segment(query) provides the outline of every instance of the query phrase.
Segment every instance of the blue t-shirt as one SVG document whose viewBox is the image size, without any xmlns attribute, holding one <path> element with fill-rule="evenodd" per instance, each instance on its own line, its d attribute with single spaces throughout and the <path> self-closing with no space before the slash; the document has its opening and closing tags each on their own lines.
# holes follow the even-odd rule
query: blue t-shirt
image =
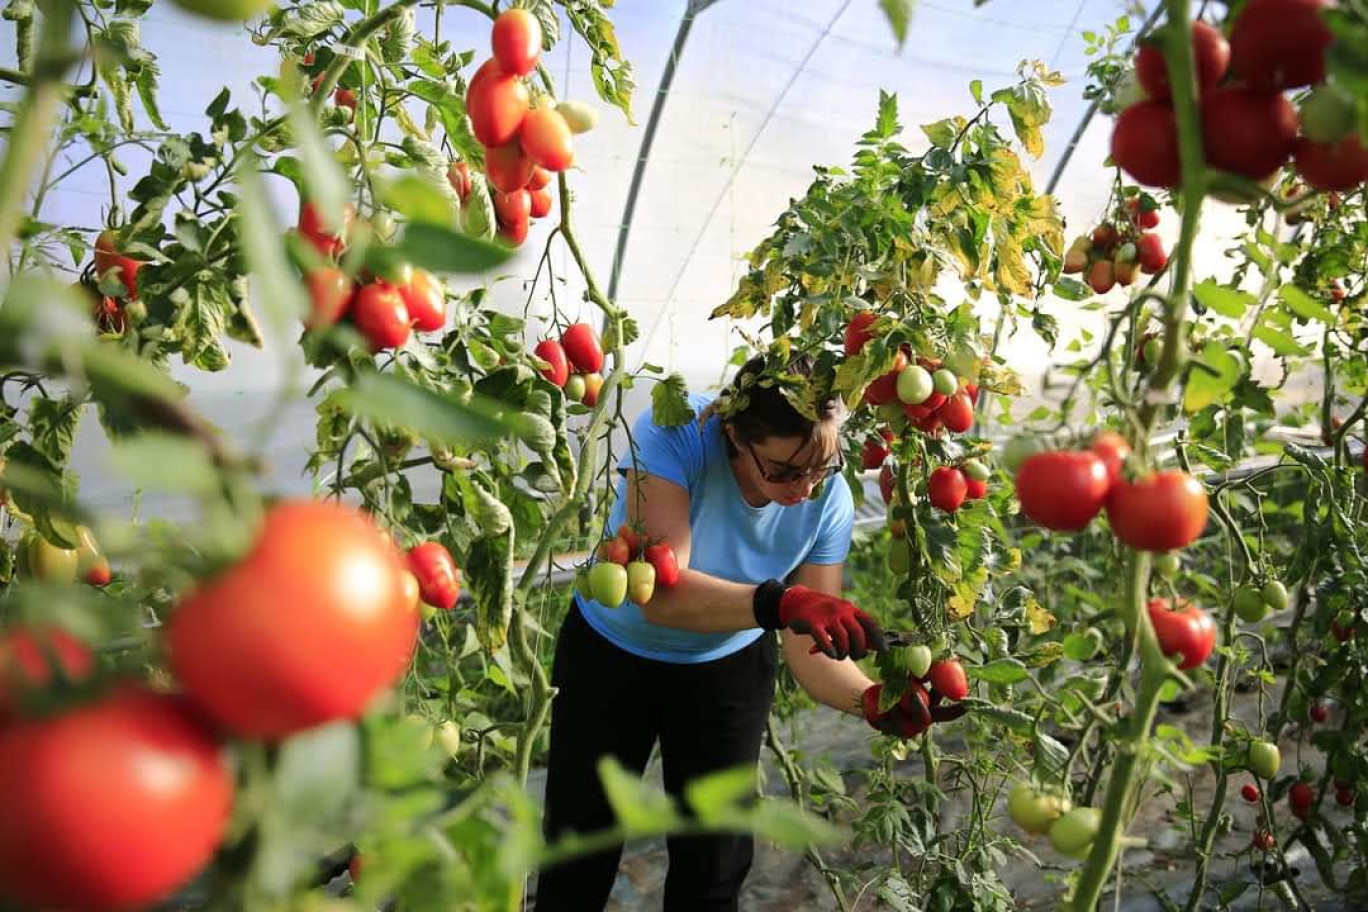
<svg viewBox="0 0 1368 912">
<path fill-rule="evenodd" d="M 689 493 L 691 530 L 690 569 L 735 582 L 758 584 L 770 578 L 784 580 L 802 564 L 840 564 L 849 551 L 854 515 L 853 500 L 845 479 L 839 475 L 827 479 L 819 496 L 788 508 L 773 502 L 758 508 L 746 503 L 731 468 L 720 418 L 712 415 L 702 427 L 695 421 L 672 429 L 656 426 L 649 410 L 636 421 L 632 434 L 636 446 L 635 461 L 630 450 L 618 467 L 620 478 L 608 528 L 616 529 L 625 521 L 628 493 L 625 472 L 632 468 L 678 485 Z M 616 610 L 576 595 L 582 615 L 605 638 L 626 651 L 646 658 L 681 664 L 709 662 L 745 648 L 765 633 L 758 628 L 722 633 L 695 632 L 657 625 L 644 618 L 641 608 L 629 600 Z M 690 405 L 699 413 L 711 402 L 711 396 L 690 395 Z"/>
</svg>

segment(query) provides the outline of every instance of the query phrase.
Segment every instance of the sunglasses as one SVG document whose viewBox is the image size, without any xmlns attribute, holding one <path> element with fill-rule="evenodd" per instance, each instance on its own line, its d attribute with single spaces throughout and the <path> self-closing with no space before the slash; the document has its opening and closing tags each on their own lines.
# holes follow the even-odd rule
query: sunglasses
<svg viewBox="0 0 1368 912">
<path fill-rule="evenodd" d="M 838 452 L 836 462 L 816 468 L 806 468 L 785 464 L 783 468 L 776 470 L 767 470 L 752 445 L 748 441 L 745 445 L 753 460 L 762 479 L 769 484 L 789 484 L 810 479 L 823 480 L 841 472 L 844 467 L 843 455 Z"/>
</svg>

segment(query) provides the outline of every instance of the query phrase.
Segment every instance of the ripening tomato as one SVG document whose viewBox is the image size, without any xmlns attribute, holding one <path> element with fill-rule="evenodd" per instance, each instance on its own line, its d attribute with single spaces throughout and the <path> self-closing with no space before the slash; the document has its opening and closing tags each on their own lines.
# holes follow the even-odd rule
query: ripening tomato
<svg viewBox="0 0 1368 912">
<path fill-rule="evenodd" d="M 79 557 L 76 549 L 62 548 L 49 542 L 40 533 L 32 532 L 26 536 L 24 554 L 29 572 L 36 579 L 49 582 L 72 583 L 76 578 L 79 561 Z"/>
<path fill-rule="evenodd" d="M 577 371 L 584 373 L 599 372 L 604 366 L 604 356 L 597 333 L 587 323 L 576 323 L 568 327 L 562 336 L 561 343 L 570 362 Z"/>
<path fill-rule="evenodd" d="M 519 189 L 509 193 L 495 193 L 493 202 L 498 220 L 501 225 L 510 226 L 526 222 L 530 216 L 531 203 L 530 194 L 524 189 Z"/>
<path fill-rule="evenodd" d="M 396 287 L 386 282 L 375 282 L 362 287 L 355 296 L 351 308 L 351 317 L 357 328 L 365 337 L 372 353 L 404 346 L 410 335 L 410 317 L 403 298 Z"/>
<path fill-rule="evenodd" d="M 503 145 L 496 147 L 486 147 L 485 152 L 486 175 L 491 186 L 500 193 L 515 193 L 520 191 L 528 184 L 533 172 L 533 162 L 524 152 L 517 140 L 513 140 Z"/>
<path fill-rule="evenodd" d="M 406 558 L 407 569 L 417 579 L 422 600 L 436 608 L 446 611 L 452 610 L 458 602 L 460 594 L 460 579 L 459 572 L 451 555 L 445 546 L 436 541 L 428 541 L 414 547 L 408 551 Z"/>
<path fill-rule="evenodd" d="M 1089 285 L 1096 294 L 1104 294 L 1110 291 L 1115 285 L 1116 280 L 1112 261 L 1103 259 L 1094 262 L 1088 271 L 1087 280 Z"/>
<path fill-rule="evenodd" d="M 1172 551 L 1186 546 L 1198 537 L 1205 528 L 1208 517 L 1208 496 L 1203 484 L 1179 469 L 1159 472 L 1133 482 L 1122 479 L 1113 486 L 1106 499 L 1108 520 L 1117 539 L 1132 548 L 1154 552 Z"/>
<path fill-rule="evenodd" d="M 1100 457 L 1107 469 L 1109 484 L 1114 484 L 1120 476 L 1125 460 L 1131 455 L 1131 447 L 1127 440 L 1120 434 L 1114 431 L 1103 431 L 1094 436 L 1090 449 Z"/>
<path fill-rule="evenodd" d="M 1368 180 L 1368 152 L 1361 143 L 1357 135 L 1351 133 L 1334 143 L 1318 143 L 1305 139 L 1298 140 L 1294 148 L 1294 160 L 1297 171 L 1308 184 L 1316 189 L 1333 191 L 1353 189 Z"/>
<path fill-rule="evenodd" d="M 952 513 L 958 510 L 967 497 L 967 479 L 957 467 L 949 466 L 940 466 L 933 471 L 928 481 L 928 500 L 932 506 L 945 512 Z"/>
<path fill-rule="evenodd" d="M 339 223 L 336 231 L 331 231 L 326 227 L 321 214 L 313 202 L 305 202 L 301 209 L 298 225 L 299 234 L 325 257 L 337 257 L 347 244 L 355 218 L 355 205 L 347 204 L 341 214 Z"/>
<path fill-rule="evenodd" d="M 501 69 L 497 62 L 491 59 L 481 66 L 469 84 L 466 99 L 467 112 L 475 138 L 487 147 L 504 146 L 514 139 L 529 111 L 530 97 L 527 89 L 520 78 Z"/>
<path fill-rule="evenodd" d="M 953 657 L 932 663 L 927 676 L 932 689 L 952 702 L 957 702 L 967 697 L 970 691 L 967 676 L 957 657 Z"/>
<path fill-rule="evenodd" d="M 1016 474 L 1015 489 L 1024 514 L 1038 524 L 1055 531 L 1076 531 L 1085 527 L 1101 509 L 1110 486 L 1107 467 L 1098 454 L 1091 451 L 1050 451 L 1033 454 L 1023 461 Z"/>
<path fill-rule="evenodd" d="M 550 366 L 546 369 L 541 371 L 541 375 L 555 386 L 564 388 L 569 377 L 569 367 L 565 351 L 560 343 L 552 339 L 543 339 L 534 350 L 534 354 Z"/>
<path fill-rule="evenodd" d="M 92 534 L 88 528 L 81 526 L 78 530 L 79 544 L 77 549 L 77 571 L 83 581 L 91 586 L 102 587 L 108 584 L 112 578 L 112 572 L 109 562 L 101 552 Z"/>
<path fill-rule="evenodd" d="M 617 537 L 626 543 L 630 555 L 635 556 L 640 553 L 643 542 L 643 538 L 639 531 L 629 523 L 623 522 L 619 527 L 617 531 Z"/>
<path fill-rule="evenodd" d="M 470 167 L 466 161 L 454 161 L 449 164 L 447 173 L 448 181 L 462 204 L 466 201 L 472 188 L 472 181 Z"/>
<path fill-rule="evenodd" d="M 601 542 L 597 550 L 596 555 L 600 561 L 624 565 L 630 561 L 632 552 L 629 543 L 619 536 L 615 536 Z"/>
<path fill-rule="evenodd" d="M 583 375 L 584 381 L 584 389 L 583 404 L 590 408 L 597 406 L 600 393 L 605 379 L 597 372 L 591 372 Z"/>
<path fill-rule="evenodd" d="M 93 668 L 92 654 L 83 643 L 61 628 L 51 626 L 15 627 L 0 637 L 0 726 L 8 722 L 17 710 L 16 694 L 31 690 L 40 690 L 47 686 L 56 668 L 67 680 L 78 681 L 88 676 Z"/>
<path fill-rule="evenodd" d="M 1167 265 L 1167 254 L 1164 248 L 1162 239 L 1159 235 L 1152 233 L 1144 233 L 1136 241 L 1138 261 L 1142 271 L 1148 274 L 1154 274 L 1160 272 Z"/>
<path fill-rule="evenodd" d="M 1286 98 L 1277 92 L 1260 91 L 1242 87 L 1229 87 L 1211 91 L 1200 102 L 1204 152 L 1208 165 L 1259 181 L 1267 178 L 1288 161 L 1296 142 L 1299 125 L 1296 110 Z"/>
<path fill-rule="evenodd" d="M 1318 84 L 1326 79 L 1325 54 L 1334 36 L 1320 14 L 1327 6 L 1326 0 L 1251 0 L 1236 19 L 1230 38 L 1232 71 L 1247 84 L 1265 90 L 1280 90 Z"/>
<path fill-rule="evenodd" d="M 545 169 L 534 165 L 532 175 L 529 179 L 526 185 L 526 189 L 533 192 L 546 189 L 551 181 L 551 174 Z"/>
<path fill-rule="evenodd" d="M 333 326 L 346 315 L 355 292 L 355 282 L 341 269 L 329 267 L 311 271 L 306 278 L 310 296 L 310 311 L 305 320 L 305 326 L 310 329 L 319 329 Z"/>
<path fill-rule="evenodd" d="M 193 877 L 212 857 L 229 823 L 234 787 L 218 743 L 180 698 L 157 694 L 136 685 L 124 685 L 96 701 L 54 716 L 20 722 L 0 731 L 0 805 L 5 811 L 5 825 L 0 828 L 0 895 L 26 908 L 108 910 L 154 906 Z"/>
<path fill-rule="evenodd" d="M 528 112 L 519 130 L 518 136 L 525 153 L 539 166 L 550 172 L 560 172 L 566 170 L 573 162 L 573 136 L 563 116 L 556 110 L 549 108 L 539 108 Z"/>
<path fill-rule="evenodd" d="M 1219 83 L 1229 66 L 1231 49 L 1221 32 L 1206 22 L 1198 20 L 1192 23 L 1191 37 L 1192 47 L 1200 89 L 1204 90 Z M 1166 60 L 1161 45 L 1157 42 L 1143 44 L 1135 58 L 1135 70 L 1138 81 L 1152 99 L 1162 101 L 1172 97 Z"/>
<path fill-rule="evenodd" d="M 1214 649 L 1217 639 L 1217 627 L 1205 611 L 1193 604 L 1180 600 L 1176 608 L 1166 599 L 1154 598 L 1147 603 L 1147 610 L 1161 650 L 1168 658 L 1181 657 L 1177 667 L 1184 670 L 1192 669 L 1204 663 Z"/>
<path fill-rule="evenodd" d="M 415 269 L 409 282 L 398 289 L 414 328 L 421 332 L 439 331 L 444 328 L 446 320 L 446 305 L 445 286 L 431 273 L 422 269 Z"/>
<path fill-rule="evenodd" d="M 553 203 L 553 198 L 548 190 L 543 189 L 541 190 L 529 191 L 531 198 L 531 209 L 530 213 L 532 218 L 542 218 L 547 216 L 551 211 Z"/>
<path fill-rule="evenodd" d="M 957 392 L 946 400 L 944 404 L 936 411 L 936 416 L 950 432 L 960 433 L 967 432 L 974 424 L 974 414 L 973 405 L 968 395 L 963 392 Z"/>
<path fill-rule="evenodd" d="M 333 101 L 336 107 L 349 109 L 354 113 L 357 106 L 357 99 L 355 93 L 351 88 L 340 87 L 334 90 Z"/>
<path fill-rule="evenodd" d="M 678 583 L 680 576 L 680 571 L 675 553 L 669 544 L 663 542 L 646 547 L 644 558 L 654 566 L 656 573 L 656 583 L 659 587 L 667 589 L 673 588 Z"/>
<path fill-rule="evenodd" d="M 626 567 L 628 580 L 628 587 L 627 596 L 635 605 L 642 606 L 648 604 L 653 597 L 655 590 L 655 570 L 652 564 L 643 560 L 636 560 L 628 563 Z"/>
<path fill-rule="evenodd" d="M 869 340 L 873 338 L 873 333 L 868 329 L 876 322 L 877 316 L 871 311 L 862 311 L 857 313 L 852 317 L 845 330 L 844 337 L 844 351 L 847 356 L 858 354 Z"/>
<path fill-rule="evenodd" d="M 1260 829 L 1255 834 L 1253 838 L 1253 846 L 1263 851 L 1268 852 L 1276 848 L 1277 843 L 1275 838 L 1271 832 L 1265 829 Z"/>
<path fill-rule="evenodd" d="M 1170 188 L 1178 185 L 1181 178 L 1177 128 L 1173 110 L 1165 102 L 1145 101 L 1128 107 L 1117 117 L 1110 142 L 1110 155 L 1113 161 L 1137 182 L 1145 186 Z"/>
<path fill-rule="evenodd" d="M 378 692 L 402 676 L 413 651 L 420 618 L 405 598 L 402 561 L 396 549 L 367 516 L 347 506 L 322 501 L 287 500 L 270 507 L 251 551 L 237 564 L 184 597 L 168 626 L 166 640 L 171 668 L 195 703 L 220 725 L 237 735 L 275 740 L 329 721 L 358 717 Z"/>
<path fill-rule="evenodd" d="M 506 10 L 497 17 L 492 30 L 491 41 L 494 58 L 504 72 L 517 76 L 526 76 L 536 67 L 542 47 L 542 27 L 534 14 L 524 9 L 515 8 Z"/>
</svg>

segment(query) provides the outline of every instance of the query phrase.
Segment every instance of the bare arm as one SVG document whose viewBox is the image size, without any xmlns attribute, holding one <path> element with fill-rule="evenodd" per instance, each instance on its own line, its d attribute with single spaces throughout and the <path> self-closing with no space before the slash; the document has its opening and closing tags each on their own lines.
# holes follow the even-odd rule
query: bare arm
<svg viewBox="0 0 1368 912">
<path fill-rule="evenodd" d="M 732 632 L 754 628 L 756 624 L 753 609 L 754 585 L 733 582 L 688 569 L 691 548 L 690 505 L 687 491 L 676 484 L 651 475 L 630 470 L 626 473 L 628 518 L 643 525 L 649 538 L 664 538 L 673 549 L 681 571 L 678 584 L 671 589 L 658 588 L 649 604 L 643 607 L 643 615 L 650 622 L 664 626 L 699 632 Z"/>
<path fill-rule="evenodd" d="M 786 631 L 782 635 L 784 657 L 797 682 L 815 700 L 838 710 L 862 717 L 861 696 L 873 682 L 850 659 L 834 660 L 820 653 L 810 653 L 813 642 L 811 637 Z M 795 583 L 836 596 L 841 596 L 842 565 L 803 564 L 796 572 Z"/>
</svg>

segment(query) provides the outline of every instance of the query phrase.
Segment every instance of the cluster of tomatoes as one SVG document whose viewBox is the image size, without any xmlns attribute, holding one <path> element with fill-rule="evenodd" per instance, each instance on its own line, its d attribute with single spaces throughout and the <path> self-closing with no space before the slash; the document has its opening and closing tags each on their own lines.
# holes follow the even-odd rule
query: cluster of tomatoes
<svg viewBox="0 0 1368 912">
<path fill-rule="evenodd" d="M 225 737 L 240 737 L 274 742 L 330 721 L 355 718 L 406 670 L 416 641 L 420 598 L 449 609 L 459 596 L 458 574 L 450 555 L 440 543 L 422 543 L 404 555 L 367 516 L 341 504 L 286 500 L 270 508 L 248 555 L 185 595 L 164 630 L 165 654 L 181 692 L 175 693 L 98 672 L 86 645 L 57 627 L 14 627 L 0 641 L 0 800 L 7 822 L 0 830 L 0 897 L 24 907 L 104 910 L 151 906 L 181 886 L 211 859 L 227 830 L 234 801 L 234 776 L 222 750 Z"/>
<path fill-rule="evenodd" d="M 1326 81 L 1326 52 L 1335 38 L 1322 16 L 1327 0 L 1251 0 L 1233 21 L 1229 40 L 1215 27 L 1197 20 L 1191 30 L 1198 85 L 1203 149 L 1208 166 L 1260 182 L 1269 181 L 1291 158 L 1303 180 L 1318 191 L 1348 190 L 1368 180 L 1368 152 L 1359 141 L 1356 105 L 1351 96 Z M 1177 133 L 1167 62 L 1158 45 L 1145 44 L 1136 55 L 1135 76 L 1148 97 L 1128 106 L 1117 119 L 1111 141 L 1111 158 L 1138 182 L 1153 187 L 1176 187 L 1181 179 Z M 1317 87 L 1302 101 L 1301 116 L 1283 92 L 1309 86 Z"/>
<path fill-rule="evenodd" d="M 466 107 L 475 138 L 484 146 L 486 176 L 494 192 L 493 200 L 501 238 L 513 246 L 521 245 L 527 237 L 531 219 L 546 216 L 550 212 L 549 174 L 564 171 L 574 163 L 572 134 L 592 128 L 594 115 L 582 106 L 569 103 L 555 105 L 542 98 L 535 107 L 524 79 L 537 67 L 543 40 L 542 28 L 536 16 L 524 9 L 507 9 L 495 19 L 492 32 L 493 58 L 480 65 L 467 88 Z M 449 174 L 459 195 L 462 191 L 459 178 Z"/>
<path fill-rule="evenodd" d="M 326 266 L 310 269 L 305 277 L 310 296 L 310 312 L 304 320 L 308 328 L 316 330 L 332 326 L 346 318 L 364 336 L 372 352 L 401 348 L 409 339 L 412 331 L 433 332 L 443 330 L 446 322 L 446 290 L 442 282 L 429 272 L 403 264 L 384 277 L 364 275 L 361 285 L 334 263 L 345 251 L 356 216 L 354 207 L 348 204 L 335 231 L 326 227 L 315 205 L 308 201 L 302 206 L 298 226 L 299 235 L 332 263 Z"/>
<path fill-rule="evenodd" d="M 1074 808 L 1071 801 L 1065 795 L 1038 788 L 1029 782 L 1018 782 L 1008 794 L 1007 805 L 1008 814 L 1016 825 L 1026 832 L 1035 835 L 1048 834 L 1055 849 L 1066 857 L 1081 859 L 1089 854 L 1100 824 L 1100 811 L 1090 807 Z"/>
<path fill-rule="evenodd" d="M 112 295 L 97 291 L 92 309 L 92 315 L 100 332 L 118 334 L 123 332 L 126 324 L 124 301 L 138 300 L 138 274 L 144 262 L 119 251 L 117 247 L 117 232 L 113 229 L 106 229 L 99 234 L 94 245 L 93 267 L 97 282 L 112 274 L 123 288 L 122 294 Z"/>
<path fill-rule="evenodd" d="M 888 733 L 908 738 L 923 734 L 939 718 L 944 721 L 948 716 L 940 715 L 939 705 L 946 700 L 956 704 L 968 697 L 970 690 L 967 674 L 956 655 L 934 661 L 930 646 L 918 644 L 906 647 L 905 653 L 910 679 L 899 701 L 901 711 L 897 717 L 896 728 L 880 728 Z M 878 685 L 864 698 L 873 705 L 865 711 L 872 717 L 877 714 L 870 711 L 879 701 L 883 685 Z"/>
<path fill-rule="evenodd" d="M 544 339 L 534 348 L 534 355 L 548 366 L 540 371 L 544 378 L 564 391 L 567 398 L 591 408 L 596 406 L 604 380 L 601 373 L 604 363 L 604 355 L 598 335 L 589 324 L 575 323 L 568 327 L 559 340 Z"/>
<path fill-rule="evenodd" d="M 627 599 L 639 606 L 647 605 L 654 596 L 656 588 L 672 589 L 678 584 L 680 573 L 675 553 L 667 542 L 648 542 L 636 528 L 625 523 L 620 526 L 616 535 L 601 542 L 596 553 L 596 561 L 579 569 L 576 579 L 576 590 L 582 597 L 593 600 L 609 608 L 618 609 Z"/>
<path fill-rule="evenodd" d="M 1167 264 L 1167 255 L 1161 237 L 1147 229 L 1156 227 L 1159 221 L 1158 203 L 1146 193 L 1129 198 L 1125 220 L 1119 220 L 1120 228 L 1111 223 L 1102 223 L 1089 235 L 1081 235 L 1074 240 L 1064 259 L 1063 272 L 1072 274 L 1086 273 L 1086 280 L 1095 293 L 1103 295 L 1117 285 L 1129 287 L 1140 273 L 1153 275 L 1161 272 Z"/>
</svg>

